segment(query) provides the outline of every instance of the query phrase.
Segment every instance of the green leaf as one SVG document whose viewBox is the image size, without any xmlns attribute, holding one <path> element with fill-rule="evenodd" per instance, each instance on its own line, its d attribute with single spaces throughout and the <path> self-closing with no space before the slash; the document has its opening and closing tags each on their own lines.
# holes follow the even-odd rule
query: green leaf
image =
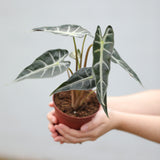
<svg viewBox="0 0 160 160">
<path fill-rule="evenodd" d="M 51 93 L 51 95 L 62 91 L 75 90 L 89 90 L 95 87 L 95 80 L 93 78 L 92 71 L 92 67 L 86 67 L 88 68 L 83 68 L 74 73 L 68 80 L 63 83 L 56 89 Z"/>
<path fill-rule="evenodd" d="M 102 36 L 101 30 L 99 26 L 98 26 L 95 34 L 95 38 L 93 44 L 93 66 L 92 64 L 93 69 L 94 77 L 96 81 L 96 87 L 97 97 L 104 110 L 108 117 L 107 106 L 107 95 L 108 77 L 110 69 L 110 67 L 111 55 L 113 51 L 114 41 L 114 35 L 112 27 L 110 26 L 107 27 L 103 37 Z"/>
<path fill-rule="evenodd" d="M 128 72 L 129 72 L 130 77 L 131 76 L 142 85 L 142 84 L 136 73 L 131 69 L 128 65 L 120 56 L 116 50 L 115 48 L 112 53 L 111 58 L 112 62 L 117 63 L 118 64 Z"/>
<path fill-rule="evenodd" d="M 88 35 L 92 37 L 93 37 L 89 31 L 78 25 L 77 25 L 65 24 L 67 25 L 55 26 L 51 27 L 51 26 L 48 27 L 44 27 L 34 28 L 33 31 L 43 31 L 50 32 L 55 34 L 59 34 L 64 36 L 68 36 L 82 38 L 86 35 Z"/>
<path fill-rule="evenodd" d="M 39 78 L 44 78 L 53 77 L 62 73 L 67 70 L 70 65 L 70 62 L 68 61 L 64 61 L 64 58 L 68 55 L 68 51 L 66 50 L 61 49 L 58 49 L 54 50 L 49 50 L 47 51 L 36 59 L 33 63 L 25 68 L 18 76 L 15 81 L 19 81 L 24 79 Z"/>
</svg>

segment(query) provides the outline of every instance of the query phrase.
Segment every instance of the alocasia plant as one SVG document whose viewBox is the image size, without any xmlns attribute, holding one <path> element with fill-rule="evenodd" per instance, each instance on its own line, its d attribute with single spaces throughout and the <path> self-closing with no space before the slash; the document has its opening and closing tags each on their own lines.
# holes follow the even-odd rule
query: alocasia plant
<svg viewBox="0 0 160 160">
<path fill-rule="evenodd" d="M 68 25 L 64 25 L 53 27 L 42 27 L 33 29 L 33 31 L 44 31 L 65 36 L 69 36 L 73 38 L 74 46 L 75 51 L 70 53 L 67 50 L 63 49 L 48 50 L 34 61 L 31 65 L 27 66 L 18 76 L 15 81 L 19 81 L 24 79 L 37 78 L 44 78 L 53 77 L 58 75 L 66 71 L 67 71 L 69 78 L 68 80 L 64 82 L 51 93 L 51 95 L 60 92 L 67 91 L 71 90 L 72 96 L 72 107 L 76 110 L 84 99 L 83 94 L 83 90 L 90 90 L 96 87 L 96 94 L 99 102 L 102 106 L 107 116 L 108 116 L 107 107 L 107 96 L 108 76 L 110 71 L 110 67 L 111 61 L 118 64 L 127 71 L 129 72 L 129 74 L 141 84 L 142 84 L 140 80 L 136 74 L 120 56 L 114 47 L 114 33 L 112 27 L 110 26 L 107 27 L 103 36 L 101 32 L 100 26 L 98 26 L 94 37 L 89 31 L 78 25 Z M 87 49 L 84 61 L 84 67 L 82 67 L 83 54 L 84 50 L 84 44 L 87 36 L 94 38 L 93 43 Z M 88 54 L 93 45 L 93 60 L 92 67 L 86 67 Z M 69 68 L 71 62 L 63 60 L 69 55 L 75 60 L 75 73 Z M 83 41 L 81 50 L 77 49 L 75 38 L 79 38 L 83 38 Z"/>
</svg>

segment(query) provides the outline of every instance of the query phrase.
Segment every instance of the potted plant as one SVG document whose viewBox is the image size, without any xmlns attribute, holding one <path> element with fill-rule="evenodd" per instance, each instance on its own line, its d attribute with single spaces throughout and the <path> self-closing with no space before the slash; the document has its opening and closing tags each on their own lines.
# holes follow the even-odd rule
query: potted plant
<svg viewBox="0 0 160 160">
<path fill-rule="evenodd" d="M 68 75 L 68 80 L 64 82 L 59 86 L 52 92 L 55 109 L 55 113 L 59 122 L 63 123 L 75 129 L 79 129 L 81 125 L 91 120 L 98 110 L 101 103 L 105 113 L 108 117 L 107 104 L 107 96 L 108 76 L 110 71 L 110 67 L 111 61 L 118 64 L 127 71 L 128 71 L 131 76 L 141 84 L 141 82 L 136 74 L 127 64 L 120 56 L 114 47 L 114 33 L 112 27 L 110 26 L 107 27 L 103 36 L 102 35 L 100 27 L 98 26 L 94 36 L 92 36 L 90 32 L 82 27 L 78 25 L 72 25 L 64 25 L 53 27 L 42 27 L 33 29 L 33 31 L 44 31 L 65 36 L 69 36 L 73 38 L 74 48 L 74 52 L 69 53 L 66 49 L 57 49 L 49 50 L 37 58 L 35 60 L 32 64 L 26 67 L 18 76 L 15 81 L 20 81 L 25 79 L 34 78 L 44 78 L 53 77 L 58 75 L 66 71 Z M 85 55 L 85 58 L 83 58 L 84 48 L 85 41 L 87 36 L 94 38 L 93 42 L 88 48 Z M 93 46 L 93 62 L 91 67 L 87 67 L 87 60 L 89 52 Z M 75 73 L 70 67 L 70 61 L 64 61 L 65 57 L 69 55 L 75 60 Z M 78 49 L 76 43 L 75 38 L 83 38 L 83 41 L 81 50 Z M 96 88 L 96 93 L 91 89 Z"/>
</svg>

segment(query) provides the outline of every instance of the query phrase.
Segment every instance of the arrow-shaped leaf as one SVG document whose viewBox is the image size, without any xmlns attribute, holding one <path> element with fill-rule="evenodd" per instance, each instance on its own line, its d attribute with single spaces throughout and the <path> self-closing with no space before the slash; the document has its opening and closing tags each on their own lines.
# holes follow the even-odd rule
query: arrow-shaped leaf
<svg viewBox="0 0 160 160">
<path fill-rule="evenodd" d="M 95 80 L 93 78 L 92 71 L 92 67 L 86 67 L 88 68 L 83 68 L 74 73 L 68 80 L 63 83 L 56 89 L 51 93 L 51 95 L 62 91 L 75 90 L 89 90 L 95 87 Z"/>
<path fill-rule="evenodd" d="M 68 36 L 82 38 L 86 35 L 88 35 L 92 37 L 93 37 L 89 31 L 78 25 L 77 25 L 65 24 L 67 25 L 55 26 L 51 27 L 51 26 L 48 27 L 44 27 L 34 28 L 33 31 L 43 31 L 50 32 L 55 34 L 59 34 L 64 36 Z"/>
<path fill-rule="evenodd" d="M 118 64 L 128 72 L 129 72 L 130 76 L 131 76 L 136 80 L 142 85 L 142 84 L 136 73 L 131 69 L 128 65 L 120 56 L 116 50 L 117 49 L 113 49 L 113 51 L 111 57 L 112 62 L 117 63 Z"/>
<path fill-rule="evenodd" d="M 107 93 L 108 80 L 108 76 L 110 69 L 110 67 L 111 55 L 113 51 L 114 41 L 114 35 L 112 27 L 110 26 L 107 27 L 105 33 L 103 37 L 102 36 L 101 30 L 99 26 L 98 26 L 95 34 L 95 38 L 93 44 L 93 66 L 92 64 L 93 69 L 94 77 L 96 81 L 96 87 L 97 97 L 103 108 L 106 114 L 108 115 L 107 108 L 107 96 L 106 91 Z"/>
<path fill-rule="evenodd" d="M 30 65 L 25 68 L 18 76 L 15 81 L 19 81 L 24 79 L 35 78 L 44 78 L 53 77 L 62 73 L 67 70 L 70 65 L 70 62 L 68 61 L 64 61 L 64 58 L 68 55 L 68 51 L 67 50 L 57 49 L 55 50 L 50 50 L 46 52 L 40 56 Z"/>
</svg>

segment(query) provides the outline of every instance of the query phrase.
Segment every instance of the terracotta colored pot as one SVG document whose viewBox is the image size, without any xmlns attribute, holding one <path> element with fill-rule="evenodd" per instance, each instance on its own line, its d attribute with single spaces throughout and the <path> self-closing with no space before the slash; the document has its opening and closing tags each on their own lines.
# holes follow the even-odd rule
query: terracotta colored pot
<svg viewBox="0 0 160 160">
<path fill-rule="evenodd" d="M 98 111 L 95 113 L 91 115 L 84 117 L 74 117 L 66 114 L 59 109 L 56 105 L 54 101 L 54 94 L 53 96 L 53 105 L 55 109 L 55 115 L 58 120 L 58 123 L 61 123 L 66 125 L 71 128 L 78 130 L 79 130 L 82 125 L 90 121 L 95 116 Z M 100 105 L 99 106 L 100 108 Z"/>
</svg>

